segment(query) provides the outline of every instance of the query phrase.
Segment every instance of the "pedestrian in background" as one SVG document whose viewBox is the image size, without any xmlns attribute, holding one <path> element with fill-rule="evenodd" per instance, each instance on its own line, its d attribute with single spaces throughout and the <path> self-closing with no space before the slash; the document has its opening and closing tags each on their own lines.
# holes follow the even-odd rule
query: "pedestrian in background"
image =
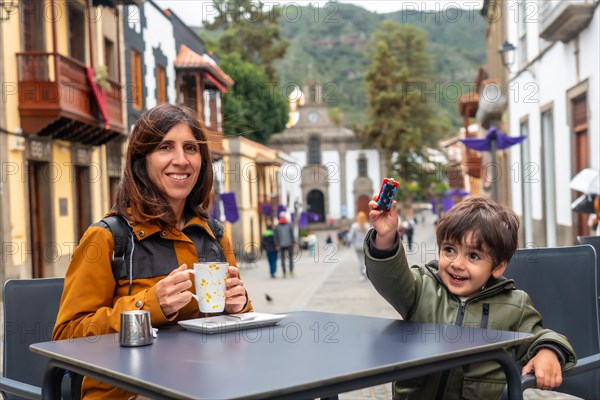
<svg viewBox="0 0 600 400">
<path fill-rule="evenodd" d="M 268 260 L 270 269 L 270 274 L 271 278 L 276 278 L 276 273 L 278 253 L 276 247 L 274 233 L 271 225 L 267 225 L 262 235 L 261 242 L 261 250 L 265 251 L 267 255 Z"/>
<path fill-rule="evenodd" d="M 296 244 L 296 242 L 293 230 L 293 226 L 287 220 L 285 212 L 281 212 L 279 215 L 279 222 L 275 229 L 274 234 L 276 247 L 280 252 L 283 275 L 284 279 L 286 276 L 286 257 L 289 261 L 289 266 L 290 276 L 294 277 L 294 261 L 293 250 Z"/>
<path fill-rule="evenodd" d="M 366 270 L 364 250 L 363 251 L 364 240 L 371 226 L 368 221 L 368 218 L 365 212 L 359 211 L 356 216 L 356 221 L 352 223 L 348 235 L 348 241 L 354 249 L 358 258 L 359 278 L 361 280 L 367 280 Z"/>
<path fill-rule="evenodd" d="M 310 230 L 309 231 L 307 237 L 309 255 L 312 257 L 315 253 L 315 248 L 317 245 L 317 241 L 318 239 L 315 233 Z"/>
<path fill-rule="evenodd" d="M 407 246 L 409 250 L 412 250 L 413 239 L 414 229 L 414 219 L 406 219 L 406 220 L 402 222 L 401 227 L 402 225 L 402 233 L 401 238 L 402 240 L 405 234 L 407 238 Z"/>
</svg>

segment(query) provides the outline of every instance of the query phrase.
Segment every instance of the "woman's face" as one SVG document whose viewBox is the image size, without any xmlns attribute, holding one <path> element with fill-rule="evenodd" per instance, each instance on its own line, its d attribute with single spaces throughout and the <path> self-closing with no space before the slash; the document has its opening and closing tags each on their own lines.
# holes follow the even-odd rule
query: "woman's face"
<svg viewBox="0 0 600 400">
<path fill-rule="evenodd" d="M 186 124 L 180 123 L 169 130 L 157 148 L 146 156 L 146 167 L 150 179 L 164 195 L 176 214 L 180 215 L 183 211 L 186 199 L 192 190 L 198 178 L 201 167 L 201 160 L 200 147 L 190 127 Z"/>
</svg>

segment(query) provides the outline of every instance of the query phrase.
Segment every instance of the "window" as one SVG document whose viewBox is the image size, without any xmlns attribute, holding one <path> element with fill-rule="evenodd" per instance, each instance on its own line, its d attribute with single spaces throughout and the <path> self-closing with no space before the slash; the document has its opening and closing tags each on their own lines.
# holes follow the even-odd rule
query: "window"
<svg viewBox="0 0 600 400">
<path fill-rule="evenodd" d="M 534 244 L 533 234 L 532 209 L 532 202 L 531 184 L 533 179 L 532 176 L 532 171 L 535 172 L 535 166 L 530 161 L 530 155 L 529 140 L 524 140 L 520 146 L 520 159 L 521 163 L 518 167 L 518 174 L 517 178 L 521 185 L 522 195 L 523 230 L 524 238 L 524 247 Z M 523 136 L 529 136 L 529 127 L 528 120 L 526 119 L 520 122 L 520 134 Z"/>
<path fill-rule="evenodd" d="M 196 81 L 196 77 L 193 75 L 184 75 L 180 73 L 176 78 L 176 82 L 178 82 L 179 88 L 179 102 L 183 104 L 191 109 L 200 115 L 198 116 L 202 115 L 197 108 L 198 100 Z"/>
<path fill-rule="evenodd" d="M 214 126 L 215 118 L 216 106 L 216 94 L 214 90 L 210 89 L 205 89 L 203 98 L 204 108 L 203 110 L 204 114 L 204 121 L 206 127 L 210 127 Z M 216 126 L 214 129 L 216 130 Z"/>
<path fill-rule="evenodd" d="M 77 3 L 70 2 L 68 8 L 68 18 L 69 40 L 69 55 L 74 58 L 84 63 L 85 63 L 85 22 L 87 19 L 84 15 L 83 6 Z"/>
<path fill-rule="evenodd" d="M 320 140 L 318 137 L 314 136 L 309 138 L 308 145 L 308 164 L 321 164 Z"/>
<path fill-rule="evenodd" d="M 44 42 L 44 27 L 42 14 L 44 10 L 34 0 L 21 0 L 20 10 L 23 36 L 23 47 L 24 51 L 44 51 L 45 47 Z"/>
<path fill-rule="evenodd" d="M 365 177 L 367 176 L 368 166 L 368 161 L 363 153 L 362 152 L 359 156 L 358 161 L 358 175 L 361 177 Z"/>
<path fill-rule="evenodd" d="M 574 154 L 573 154 L 575 170 L 572 172 L 576 173 L 590 166 L 589 156 L 590 152 L 589 146 L 588 129 L 588 115 L 587 111 L 588 107 L 587 96 L 587 92 L 585 92 L 570 100 L 572 131 L 574 135 Z M 582 236 L 590 235 L 590 231 L 587 222 L 588 214 L 581 213 L 577 213 L 576 218 L 576 234 Z"/>
<path fill-rule="evenodd" d="M 519 55 L 519 65 L 524 66 L 527 62 L 528 58 L 527 45 L 527 22 L 528 14 L 527 1 L 522 1 L 519 3 L 518 14 L 518 27 L 519 43 L 518 47 Z"/>
<path fill-rule="evenodd" d="M 135 50 L 131 49 L 131 82 L 132 86 L 131 93 L 132 97 L 131 100 L 133 107 L 139 110 L 143 108 L 143 103 L 142 99 L 143 95 L 142 87 L 142 69 L 141 54 Z"/>
<path fill-rule="evenodd" d="M 542 183 L 543 202 L 542 219 L 546 224 L 545 232 L 546 236 L 545 247 L 556 247 L 556 233 L 555 176 L 554 139 L 554 131 L 553 110 L 550 108 L 541 113 L 542 141 L 541 156 L 542 164 L 540 168 L 542 175 L 541 183 Z"/>
<path fill-rule="evenodd" d="M 116 61 L 115 48 L 113 41 L 105 37 L 104 40 L 104 51 L 105 63 L 107 70 L 108 77 L 113 80 L 117 80 L 118 76 L 117 65 Z"/>
<path fill-rule="evenodd" d="M 166 77 L 165 68 L 157 64 L 156 69 L 156 79 L 157 91 L 156 95 L 158 104 L 167 103 L 166 86 Z"/>
</svg>

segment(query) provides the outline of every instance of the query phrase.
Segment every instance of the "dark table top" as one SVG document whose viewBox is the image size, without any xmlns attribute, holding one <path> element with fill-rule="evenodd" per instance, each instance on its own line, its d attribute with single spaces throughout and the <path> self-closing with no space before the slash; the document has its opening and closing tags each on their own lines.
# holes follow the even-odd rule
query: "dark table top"
<svg viewBox="0 0 600 400">
<path fill-rule="evenodd" d="M 412 323 L 390 319 L 317 312 L 291 312 L 276 326 L 210 335 L 186 331 L 178 327 L 161 329 L 152 345 L 141 347 L 120 347 L 117 334 L 41 343 L 32 345 L 31 350 L 66 364 L 141 387 L 167 397 L 185 397 L 197 399 L 253 398 L 286 396 L 304 391 L 327 387 L 330 392 L 336 384 L 355 382 L 356 388 L 387 382 L 380 375 L 479 352 L 509 347 L 526 339 L 529 334 L 445 325 Z"/>
</svg>

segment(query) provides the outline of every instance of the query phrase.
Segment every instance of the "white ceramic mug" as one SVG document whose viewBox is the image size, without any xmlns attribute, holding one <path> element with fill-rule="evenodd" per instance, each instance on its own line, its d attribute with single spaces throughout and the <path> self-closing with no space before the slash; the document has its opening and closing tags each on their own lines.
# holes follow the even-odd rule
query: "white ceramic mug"
<svg viewBox="0 0 600 400">
<path fill-rule="evenodd" d="M 194 263 L 194 269 L 188 271 L 194 275 L 194 279 L 196 294 L 191 294 L 198 302 L 200 311 L 204 313 L 216 313 L 224 311 L 225 303 L 225 296 L 227 272 L 229 266 L 227 262 L 203 262 L 199 263 Z"/>
</svg>

